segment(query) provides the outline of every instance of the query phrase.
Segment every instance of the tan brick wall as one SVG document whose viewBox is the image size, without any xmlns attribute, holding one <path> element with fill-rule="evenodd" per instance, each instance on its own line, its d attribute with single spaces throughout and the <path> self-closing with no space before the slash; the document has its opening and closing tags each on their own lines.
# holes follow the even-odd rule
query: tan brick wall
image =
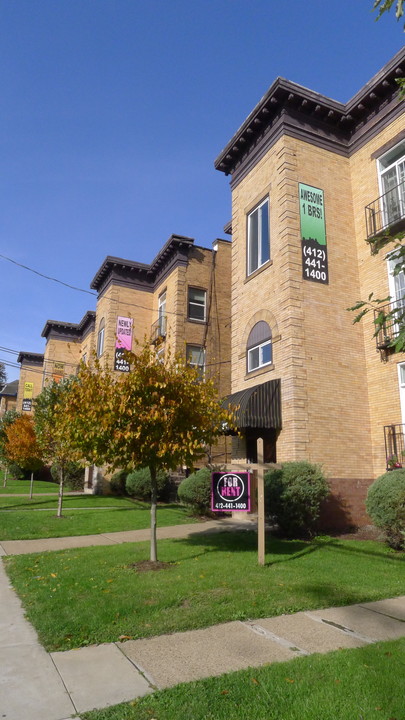
<svg viewBox="0 0 405 720">
<path fill-rule="evenodd" d="M 360 289 L 355 250 L 350 165 L 347 159 L 298 140 L 283 136 L 238 185 L 233 192 L 232 391 L 281 377 L 283 427 L 277 443 L 277 461 L 304 459 L 321 463 L 329 477 L 369 478 L 372 473 L 370 457 L 370 432 L 367 385 L 364 373 L 364 349 L 362 329 L 351 325 L 352 318 L 346 311 L 349 296 Z M 330 277 L 329 286 L 303 280 L 300 243 L 298 181 L 324 189 Z M 268 194 L 270 199 L 271 264 L 246 279 L 246 213 Z M 273 367 L 246 376 L 246 341 L 250 330 L 259 319 L 267 319 L 273 331 Z"/>
<path fill-rule="evenodd" d="M 64 340 L 50 337 L 46 344 L 44 355 L 44 385 L 61 376 L 66 377 L 76 373 L 81 356 L 81 344 L 79 340 Z M 63 367 L 58 366 L 58 364 L 63 364 Z"/>
<path fill-rule="evenodd" d="M 29 382 L 33 383 L 33 399 L 38 395 L 39 395 L 42 389 L 43 379 L 43 365 L 31 363 L 26 360 L 21 365 L 20 372 L 19 383 L 16 407 L 17 412 L 22 412 L 22 405 L 24 394 L 24 388 L 25 382 Z M 32 412 L 28 414 L 32 414 Z"/>
<path fill-rule="evenodd" d="M 152 320 L 152 312 L 153 294 L 147 292 L 131 288 L 124 287 L 117 284 L 111 284 L 105 293 L 98 299 L 96 313 L 95 336 L 94 341 L 97 348 L 97 338 L 101 321 L 104 317 L 105 326 L 104 347 L 103 357 L 113 369 L 115 351 L 117 320 L 118 316 L 133 318 L 133 328 L 132 337 L 133 347 L 135 351 L 137 341 L 142 345 L 145 336 L 149 337 Z"/>
<path fill-rule="evenodd" d="M 355 235 L 357 248 L 360 283 L 360 290 L 351 294 L 348 304 L 352 304 L 359 299 L 366 299 L 372 291 L 376 297 L 386 298 L 389 294 L 388 269 L 384 251 L 373 257 L 366 242 L 365 206 L 379 197 L 377 161 L 370 156 L 396 136 L 405 126 L 405 120 L 403 115 L 360 149 L 350 160 L 352 180 Z M 383 362 L 373 337 L 372 313 L 361 321 L 364 331 L 365 365 L 369 395 L 369 405 L 372 441 L 373 475 L 377 476 L 385 470 L 384 425 L 402 422 L 401 414 L 397 364 L 405 361 L 405 353 L 390 354 L 387 361 Z"/>
</svg>

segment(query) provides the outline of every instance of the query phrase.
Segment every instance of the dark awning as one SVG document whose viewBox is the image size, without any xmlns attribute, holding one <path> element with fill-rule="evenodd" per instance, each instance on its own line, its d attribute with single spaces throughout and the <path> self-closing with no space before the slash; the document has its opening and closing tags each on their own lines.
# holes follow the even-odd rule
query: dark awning
<svg viewBox="0 0 405 720">
<path fill-rule="evenodd" d="M 275 379 L 270 381 L 239 391 L 230 395 L 225 398 L 222 404 L 227 408 L 231 405 L 236 406 L 235 417 L 237 428 L 266 428 L 281 429 L 282 425 L 281 418 L 281 379 Z"/>
</svg>

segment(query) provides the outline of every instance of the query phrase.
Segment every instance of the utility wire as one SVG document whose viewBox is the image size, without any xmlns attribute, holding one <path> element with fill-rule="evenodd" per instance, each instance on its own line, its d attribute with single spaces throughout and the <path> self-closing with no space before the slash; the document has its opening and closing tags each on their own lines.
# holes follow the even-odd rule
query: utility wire
<svg viewBox="0 0 405 720">
<path fill-rule="evenodd" d="M 52 281 L 74 290 L 96 296 L 97 294 L 91 291 L 74 286 L 58 279 L 47 275 L 16 261 L 15 260 L 4 255 L 0 254 L 0 258 L 1 258 L 10 262 L 37 275 L 46 279 Z"/>
<path fill-rule="evenodd" d="M 2 254 L 0 254 L 0 258 L 4 259 L 39 276 L 52 281 L 74 290 L 92 295 L 94 297 L 98 297 L 97 293 L 75 286 L 47 275 L 36 270 Z M 112 302 L 116 302 L 129 307 L 133 307 L 150 311 L 154 310 L 149 306 L 145 306 L 138 303 L 125 302 L 118 298 L 109 298 Z M 184 316 L 184 312 L 166 311 L 165 314 L 168 315 Z M 225 319 L 230 319 L 227 315 Z"/>
</svg>

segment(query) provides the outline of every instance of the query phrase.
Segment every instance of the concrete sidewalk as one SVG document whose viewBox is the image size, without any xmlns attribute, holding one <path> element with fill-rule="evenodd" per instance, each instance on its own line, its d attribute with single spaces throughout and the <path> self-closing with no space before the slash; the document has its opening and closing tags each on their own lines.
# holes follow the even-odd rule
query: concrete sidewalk
<svg viewBox="0 0 405 720">
<path fill-rule="evenodd" d="M 241 622 L 230 622 L 203 629 L 148 638 L 107 644 L 48 654 L 40 644 L 34 630 L 25 618 L 23 609 L 0 562 L 0 715 L 7 720 L 65 720 L 72 715 L 96 708 L 101 708 L 143 696 L 157 689 L 267 663 L 280 662 L 316 652 L 327 652 L 341 648 L 354 648 L 378 641 L 405 637 L 405 596 L 392 599 L 340 608 L 332 608 Z M 44 540 L 12 541 L 3 544 L 3 554 L 35 552 L 93 545 L 104 545 L 149 539 L 149 529 L 92 536 Z M 240 527 L 250 528 L 251 524 L 220 520 L 158 529 L 160 538 L 172 538 L 230 530 Z"/>
<path fill-rule="evenodd" d="M 1 716 L 8 720 L 62 720 L 88 710 L 105 707 L 146 695 L 157 689 L 169 687 L 180 683 L 274 662 L 280 662 L 316 652 L 324 653 L 341 648 L 353 648 L 376 642 L 405 636 L 405 596 L 397 598 L 339 608 L 333 608 L 242 622 L 232 622 L 197 630 L 117 643 L 111 643 L 49 654 L 40 645 L 35 632 L 24 616 L 22 607 L 1 565 L 0 570 L 0 662 Z"/>
<path fill-rule="evenodd" d="M 113 545 L 119 543 L 148 541 L 150 537 L 150 528 L 142 530 L 124 531 L 90 535 L 41 539 L 4 541 L 0 541 L 0 555 L 10 555 L 62 550 L 72 548 L 86 547 L 100 545 Z M 191 523 L 157 528 L 157 539 L 184 538 L 197 534 L 212 533 L 226 531 L 234 531 L 238 529 L 255 529 L 256 523 L 248 521 L 240 521 L 230 518 L 207 521 L 196 523 Z"/>
</svg>

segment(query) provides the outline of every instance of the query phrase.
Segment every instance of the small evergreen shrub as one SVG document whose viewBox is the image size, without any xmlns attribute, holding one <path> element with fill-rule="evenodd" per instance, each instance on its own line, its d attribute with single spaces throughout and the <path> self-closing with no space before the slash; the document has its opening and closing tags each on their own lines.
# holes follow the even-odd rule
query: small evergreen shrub
<svg viewBox="0 0 405 720">
<path fill-rule="evenodd" d="M 180 502 L 191 506 L 195 512 L 204 513 L 210 510 L 211 504 L 211 470 L 208 468 L 203 468 L 191 474 L 180 483 L 178 490 L 178 495 Z"/>
<path fill-rule="evenodd" d="M 30 478 L 30 473 L 22 468 L 17 464 L 13 462 L 7 462 L 7 467 L 9 475 L 16 480 L 25 479 Z"/>
<path fill-rule="evenodd" d="M 265 475 L 265 500 L 266 512 L 278 525 L 281 532 L 288 537 L 306 536 L 314 534 L 317 521 L 319 517 L 321 501 L 325 499 L 329 492 L 329 487 L 320 467 L 305 461 L 285 462 L 282 467 L 269 470 Z"/>
<path fill-rule="evenodd" d="M 127 494 L 126 487 L 126 482 L 128 474 L 127 470 L 119 470 L 111 477 L 110 484 L 110 489 L 112 494 L 121 496 Z"/>
<path fill-rule="evenodd" d="M 374 524 L 385 532 L 387 543 L 393 548 L 398 550 L 405 549 L 405 469 L 396 469 L 398 470 L 389 471 L 377 478 L 369 488 L 366 501 L 366 509 Z"/>
<path fill-rule="evenodd" d="M 71 461 L 66 463 L 65 470 L 65 487 L 72 491 L 83 491 L 84 487 L 84 481 L 85 471 L 83 467 L 75 462 Z M 54 463 L 51 467 L 51 475 L 55 482 L 60 483 L 60 466 L 58 463 Z"/>
<path fill-rule="evenodd" d="M 127 475 L 126 484 L 126 490 L 127 494 L 138 499 L 145 500 L 151 500 L 151 478 L 149 468 L 142 468 L 132 472 Z M 167 473 L 163 471 L 159 471 L 157 474 L 158 498 L 159 501 L 165 502 L 169 501 L 172 491 L 172 487 L 170 479 Z"/>
</svg>

